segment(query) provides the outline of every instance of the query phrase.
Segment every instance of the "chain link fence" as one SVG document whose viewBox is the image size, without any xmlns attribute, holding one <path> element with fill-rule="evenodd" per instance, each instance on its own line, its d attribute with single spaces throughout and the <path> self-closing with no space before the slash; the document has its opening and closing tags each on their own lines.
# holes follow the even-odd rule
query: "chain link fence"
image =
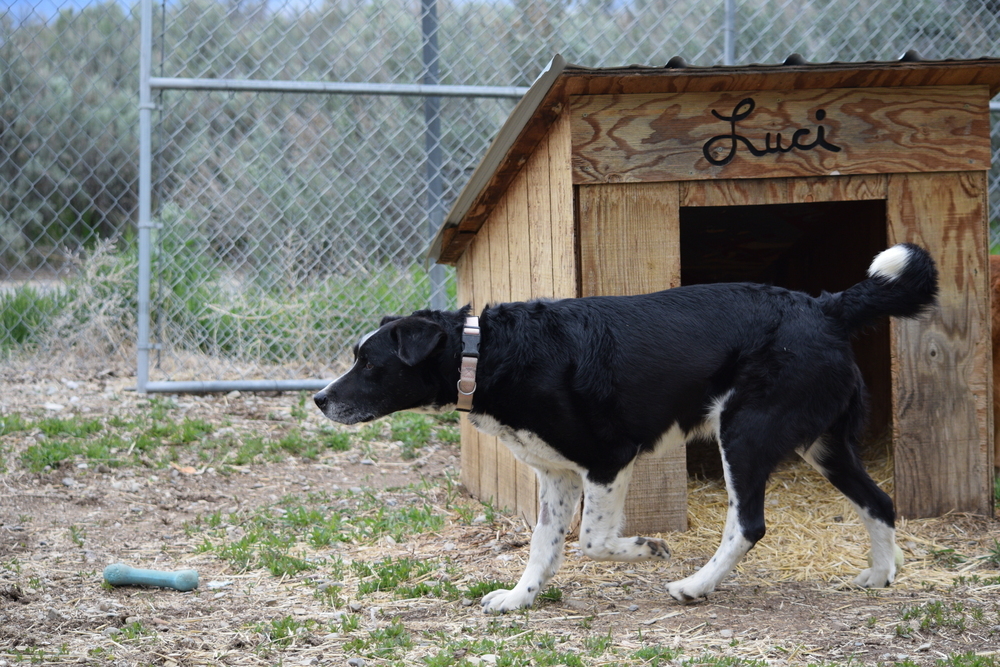
<svg viewBox="0 0 1000 667">
<path fill-rule="evenodd" d="M 336 356 L 384 314 L 425 307 L 435 294 L 453 302 L 453 275 L 433 280 L 422 261 L 430 229 L 453 201 L 515 102 L 513 97 L 390 95 L 183 89 L 164 86 L 153 90 L 149 380 L 176 381 L 325 378 L 340 371 Z M 912 48 L 928 59 L 1000 56 L 1000 2 L 991 0 L 699 0 L 163 0 L 153 5 L 152 75 L 161 79 L 326 82 L 526 87 L 556 52 L 581 66 L 662 65 L 675 54 L 696 65 L 774 63 L 797 51 L 811 62 L 893 60 Z M 136 7 L 118 1 L 14 0 L 0 9 L 0 350 L 41 361 L 57 347 L 77 354 L 104 355 L 135 367 L 138 192 L 140 16 Z M 991 178 L 992 211 L 1000 205 L 1000 177 Z"/>
</svg>

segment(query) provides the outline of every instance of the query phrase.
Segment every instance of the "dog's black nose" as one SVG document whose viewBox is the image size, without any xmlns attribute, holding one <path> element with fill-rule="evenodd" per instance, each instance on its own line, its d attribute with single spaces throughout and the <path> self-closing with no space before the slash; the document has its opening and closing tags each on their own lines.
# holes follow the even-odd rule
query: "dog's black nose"
<svg viewBox="0 0 1000 667">
<path fill-rule="evenodd" d="M 321 392 L 314 394 L 314 401 L 317 406 L 321 411 L 324 410 L 328 402 L 328 398 L 325 392 L 321 391 Z"/>
</svg>

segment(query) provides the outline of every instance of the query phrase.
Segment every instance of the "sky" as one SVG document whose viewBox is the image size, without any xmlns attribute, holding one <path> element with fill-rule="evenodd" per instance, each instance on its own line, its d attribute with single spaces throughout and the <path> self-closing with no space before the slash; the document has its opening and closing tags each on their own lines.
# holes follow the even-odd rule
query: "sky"
<svg viewBox="0 0 1000 667">
<path fill-rule="evenodd" d="M 8 12 L 17 20 L 22 20 L 26 18 L 32 18 L 43 17 L 47 19 L 57 15 L 61 9 L 71 9 L 77 10 L 92 4 L 96 4 L 95 0 L 0 0 L 0 14 Z M 133 3 L 117 0 L 125 9 Z M 159 0 L 155 2 L 159 5 Z"/>
</svg>

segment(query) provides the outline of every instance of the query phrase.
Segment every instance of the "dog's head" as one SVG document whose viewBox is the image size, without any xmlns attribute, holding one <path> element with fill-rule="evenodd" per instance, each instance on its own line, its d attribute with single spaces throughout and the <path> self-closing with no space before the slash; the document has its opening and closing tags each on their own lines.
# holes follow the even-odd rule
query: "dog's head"
<svg viewBox="0 0 1000 667">
<path fill-rule="evenodd" d="M 460 349 L 455 350 L 461 319 L 460 313 L 443 313 L 436 311 L 419 311 L 408 317 L 385 317 L 378 329 L 363 336 L 354 348 L 354 364 L 347 372 L 314 396 L 314 401 L 326 417 L 339 423 L 350 424 L 370 421 L 400 410 L 438 411 L 455 402 Z"/>
</svg>

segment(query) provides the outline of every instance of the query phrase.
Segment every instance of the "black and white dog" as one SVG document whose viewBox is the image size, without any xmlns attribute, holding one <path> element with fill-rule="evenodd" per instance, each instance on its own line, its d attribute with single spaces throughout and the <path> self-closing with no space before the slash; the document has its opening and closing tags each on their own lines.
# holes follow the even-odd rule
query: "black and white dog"
<svg viewBox="0 0 1000 667">
<path fill-rule="evenodd" d="M 497 590 L 482 598 L 485 611 L 502 612 L 531 605 L 562 562 L 564 537 L 583 491 L 585 497 L 579 542 L 584 554 L 599 560 L 636 561 L 670 557 L 663 539 L 619 536 L 626 492 L 636 457 L 698 437 L 714 437 L 721 449 L 729 506 L 721 544 L 712 559 L 693 575 L 668 585 L 669 594 L 682 602 L 708 595 L 765 533 L 764 494 L 767 478 L 782 458 L 795 450 L 852 501 L 872 540 L 872 565 L 854 580 L 862 588 L 890 585 L 894 576 L 894 504 L 863 470 L 856 449 L 866 415 L 866 391 L 849 342 L 851 333 L 885 315 L 914 318 L 936 302 L 937 270 L 927 251 L 902 243 L 879 253 L 868 270 L 868 278 L 843 292 L 814 297 L 772 286 L 742 283 L 692 285 L 641 296 L 597 297 L 488 306 L 479 317 L 478 367 L 464 394 L 474 390 L 469 418 L 481 431 L 498 436 L 540 478 L 539 513 L 526 570 L 513 590 Z M 369 421 L 399 410 L 452 410 L 458 400 L 464 334 L 470 334 L 469 307 L 454 312 L 420 311 L 404 317 L 387 318 L 356 345 L 354 367 L 315 396 L 316 405 L 332 420 L 347 424 Z M 466 340 L 465 357 L 475 354 Z"/>
</svg>

